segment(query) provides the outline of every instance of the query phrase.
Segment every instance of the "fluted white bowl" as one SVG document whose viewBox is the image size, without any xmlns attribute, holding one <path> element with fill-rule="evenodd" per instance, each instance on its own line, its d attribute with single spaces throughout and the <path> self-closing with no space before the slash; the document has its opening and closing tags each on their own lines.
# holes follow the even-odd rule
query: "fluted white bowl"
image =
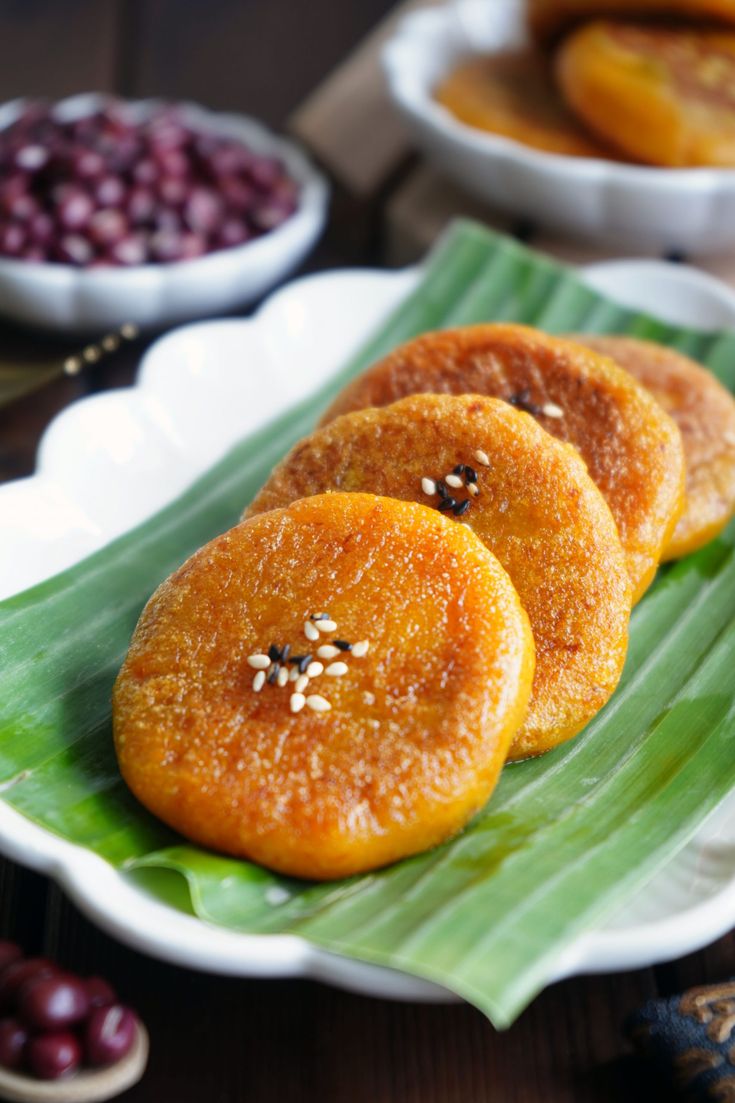
<svg viewBox="0 0 735 1103">
<path fill-rule="evenodd" d="M 296 268 L 313 246 L 325 225 L 329 191 L 325 180 L 295 143 L 272 133 L 257 121 L 242 115 L 209 111 L 195 104 L 183 104 L 181 112 L 186 123 L 200 129 L 240 139 L 257 153 L 279 157 L 300 189 L 298 209 L 285 223 L 262 237 L 191 260 L 120 268 L 85 269 L 66 264 L 25 262 L 0 256 L 0 316 L 27 325 L 67 333 L 97 333 L 131 321 L 144 328 L 153 328 L 225 312 L 255 301 Z M 56 112 L 61 118 L 80 118 L 101 108 L 110 98 L 100 94 L 90 93 L 70 97 L 57 105 Z M 22 111 L 25 100 L 16 100 L 0 106 L 0 130 L 9 125 Z M 130 104 L 134 117 L 141 120 L 151 114 L 161 101 L 145 100 Z"/>
<path fill-rule="evenodd" d="M 384 48 L 382 59 L 390 94 L 416 142 L 435 165 L 471 193 L 501 209 L 580 238 L 665 252 L 722 253 L 735 247 L 735 169 L 665 169 L 547 153 L 464 124 L 433 99 L 433 90 L 460 58 L 474 52 L 497 52 L 520 47 L 527 42 L 524 0 L 455 0 L 444 5 L 405 16 Z"/>
</svg>

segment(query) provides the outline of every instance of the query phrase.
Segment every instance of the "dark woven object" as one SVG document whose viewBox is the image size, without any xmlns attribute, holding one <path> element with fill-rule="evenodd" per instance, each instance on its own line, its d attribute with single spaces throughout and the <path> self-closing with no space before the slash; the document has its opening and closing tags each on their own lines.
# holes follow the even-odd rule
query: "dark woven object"
<svg viewBox="0 0 735 1103">
<path fill-rule="evenodd" d="M 691 1101 L 735 1103 L 735 980 L 723 984 L 692 989 L 680 996 L 650 1001 L 626 1021 L 626 1033 L 640 1053 L 653 1061 L 681 1097 Z"/>
</svg>

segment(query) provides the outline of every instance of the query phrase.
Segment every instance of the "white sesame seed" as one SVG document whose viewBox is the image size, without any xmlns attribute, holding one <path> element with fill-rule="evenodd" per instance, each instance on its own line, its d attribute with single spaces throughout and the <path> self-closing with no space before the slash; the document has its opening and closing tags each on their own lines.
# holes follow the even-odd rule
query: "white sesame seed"
<svg viewBox="0 0 735 1103">
<path fill-rule="evenodd" d="M 468 484 L 468 489 L 471 495 L 476 497 L 480 494 L 480 490 L 476 483 L 473 483 Z"/>
<path fill-rule="evenodd" d="M 298 667 L 295 665 L 291 667 L 289 675 L 289 681 L 293 682 L 297 681 L 300 676 L 299 674 Z"/>
<path fill-rule="evenodd" d="M 364 657 L 367 653 L 370 645 L 368 640 L 363 640 L 354 644 L 352 648 L 352 655 L 358 658 Z"/>
<path fill-rule="evenodd" d="M 306 698 L 302 693 L 294 692 L 290 698 L 290 709 L 292 713 L 299 713 L 306 703 Z"/>
<path fill-rule="evenodd" d="M 294 688 L 297 693 L 302 693 L 308 684 L 310 679 L 307 674 L 300 674 L 297 679 Z"/>
<path fill-rule="evenodd" d="M 260 692 L 265 682 L 266 676 L 264 670 L 259 670 L 255 675 L 253 680 L 252 687 L 255 692 Z"/>
<path fill-rule="evenodd" d="M 266 670 L 270 665 L 271 660 L 266 654 L 253 654 L 248 657 L 247 662 L 253 668 L 257 670 Z"/>
<path fill-rule="evenodd" d="M 478 449 L 474 453 L 474 458 L 483 466 L 490 466 L 490 461 L 488 455 L 483 451 Z"/>
<path fill-rule="evenodd" d="M 322 674 L 324 666 L 321 662 L 313 661 L 306 667 L 306 673 L 309 678 L 315 678 Z"/>
<path fill-rule="evenodd" d="M 436 482 L 428 477 L 422 477 L 421 484 L 422 490 L 426 495 L 431 496 L 435 495 L 437 491 Z"/>
<path fill-rule="evenodd" d="M 289 679 L 289 670 L 285 667 L 281 667 L 278 673 L 276 680 L 279 687 L 284 687 L 287 683 Z"/>
<path fill-rule="evenodd" d="M 306 697 L 305 702 L 307 706 L 314 711 L 321 712 L 325 712 L 331 710 L 331 705 L 325 698 L 316 694 Z"/>
<path fill-rule="evenodd" d="M 311 641 L 319 640 L 319 631 L 314 623 L 307 621 L 304 624 L 304 635 Z"/>
<path fill-rule="evenodd" d="M 326 659 L 330 659 L 334 658 L 340 654 L 340 649 L 330 644 L 326 644 L 319 647 L 316 653 L 319 658 Z"/>
<path fill-rule="evenodd" d="M 561 407 L 554 403 L 546 403 L 541 409 L 542 414 L 547 417 L 555 419 L 559 419 L 564 416 L 564 412 Z"/>
<path fill-rule="evenodd" d="M 462 488 L 463 484 L 464 486 L 463 481 L 460 476 L 451 473 L 446 475 L 444 480 L 447 485 L 455 489 Z"/>
<path fill-rule="evenodd" d="M 326 667 L 325 674 L 329 676 L 336 677 L 342 676 L 348 672 L 348 667 L 346 663 L 342 662 L 334 662 Z"/>
<path fill-rule="evenodd" d="M 320 620 L 315 623 L 318 631 L 325 634 L 337 631 L 337 624 L 332 620 Z"/>
</svg>

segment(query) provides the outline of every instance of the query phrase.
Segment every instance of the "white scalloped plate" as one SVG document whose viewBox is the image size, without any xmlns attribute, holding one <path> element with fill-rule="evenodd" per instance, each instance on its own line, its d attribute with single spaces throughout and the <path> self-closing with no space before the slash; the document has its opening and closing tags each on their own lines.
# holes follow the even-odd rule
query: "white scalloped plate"
<svg viewBox="0 0 735 1103">
<path fill-rule="evenodd" d="M 35 476 L 0 487 L 0 596 L 8 596 L 80 560 L 171 500 L 237 440 L 322 384 L 415 284 L 419 270 L 397 272 L 339 271 L 296 281 L 271 297 L 251 321 L 209 321 L 181 328 L 156 343 L 145 356 L 137 386 L 89 397 L 72 405 L 51 424 L 42 441 Z M 452 998 L 444 989 L 400 973 L 333 956 L 293 936 L 246 936 L 217 928 L 163 905 L 95 855 L 46 833 L 0 801 L 0 848 L 5 854 L 56 879 L 85 913 L 113 935 L 147 953 L 179 964 L 233 975 L 313 977 L 362 992 L 394 998 L 438 1000 Z M 706 822 L 688 846 L 611 920 L 576 941 L 557 963 L 554 977 L 641 967 L 695 950 L 721 935 L 735 923 L 735 794 Z M 654 262 L 626 261 L 594 266 L 582 273 L 588 282 L 612 297 L 678 323 L 708 328 L 735 326 L 735 296 L 724 285 L 691 269 Z"/>
</svg>

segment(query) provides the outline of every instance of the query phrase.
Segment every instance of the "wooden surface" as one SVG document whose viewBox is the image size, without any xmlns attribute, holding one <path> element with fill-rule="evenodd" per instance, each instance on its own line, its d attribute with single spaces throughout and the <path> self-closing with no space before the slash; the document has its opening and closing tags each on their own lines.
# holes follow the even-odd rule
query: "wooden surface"
<svg viewBox="0 0 735 1103">
<path fill-rule="evenodd" d="M 731 936 L 682 961 L 625 975 L 572 979 L 545 991 L 509 1032 L 499 1035 L 470 1007 L 387 1003 L 300 981 L 249 981 L 204 975 L 152 961 L 108 938 L 84 919 L 54 884 L 9 862 L 0 862 L 0 937 L 18 938 L 29 952 L 47 952 L 75 971 L 106 974 L 147 1022 L 151 1036 L 151 1063 L 144 1081 L 123 1097 L 135 1103 L 473 1103 L 661 1103 L 672 1098 L 630 1054 L 620 1029 L 626 1016 L 648 997 L 735 974 L 735 941 Z M 412 259 L 454 212 L 473 213 L 497 223 L 498 216 L 479 207 L 415 163 L 377 85 L 376 49 L 385 28 L 360 47 L 329 82 L 304 101 L 314 84 L 354 47 L 389 6 L 389 0 L 311 0 L 308 5 L 279 0 L 4 0 L 0 5 L 0 99 L 27 92 L 56 95 L 95 87 L 197 98 L 217 107 L 251 110 L 277 125 L 288 119 L 337 177 L 331 229 L 308 267 Z M 0 413 L 0 479 L 30 474 L 39 436 L 56 412 L 81 395 L 129 383 L 143 347 L 137 344 L 79 379 L 61 379 Z M 374 147 L 379 157 L 351 166 L 343 136 L 368 135 L 384 118 L 386 131 Z M 543 236 L 543 244 L 570 259 L 593 259 L 589 251 Z M 6 352 L 31 338 L 0 328 L 0 350 Z"/>
</svg>

